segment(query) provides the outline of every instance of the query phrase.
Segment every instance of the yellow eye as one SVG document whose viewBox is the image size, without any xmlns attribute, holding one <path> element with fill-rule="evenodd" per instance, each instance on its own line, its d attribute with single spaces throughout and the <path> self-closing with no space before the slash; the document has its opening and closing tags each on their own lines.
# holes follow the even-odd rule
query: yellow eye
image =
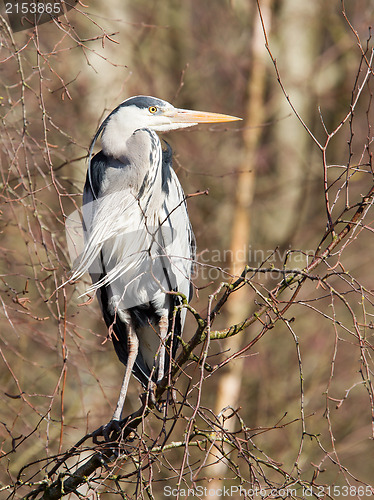
<svg viewBox="0 0 374 500">
<path fill-rule="evenodd" d="M 155 106 L 150 106 L 148 109 L 151 114 L 155 114 L 157 111 L 157 107 Z"/>
</svg>

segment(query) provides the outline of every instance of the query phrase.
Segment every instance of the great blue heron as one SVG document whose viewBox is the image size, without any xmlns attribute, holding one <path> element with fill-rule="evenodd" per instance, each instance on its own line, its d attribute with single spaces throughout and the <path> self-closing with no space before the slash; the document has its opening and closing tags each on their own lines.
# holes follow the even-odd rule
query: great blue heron
<svg viewBox="0 0 374 500">
<path fill-rule="evenodd" d="M 177 338 L 182 332 L 186 310 L 181 307 L 181 293 L 190 301 L 191 295 L 191 275 L 195 253 L 195 240 L 188 216 L 185 196 L 179 181 L 172 167 L 172 152 L 169 145 L 163 150 L 157 132 L 163 132 L 205 123 L 234 121 L 240 118 L 220 114 L 178 109 L 167 102 L 153 97 L 137 96 L 126 100 L 110 113 L 100 126 L 91 144 L 88 169 L 83 198 L 83 223 L 85 234 L 85 247 L 72 278 L 76 279 L 89 270 L 93 283 L 89 290 L 97 293 L 105 322 L 110 332 L 117 355 L 126 368 L 119 398 L 111 421 L 104 428 L 104 435 L 117 426 L 121 416 L 131 373 L 150 391 L 167 372 L 177 348 Z M 92 158 L 94 145 L 101 133 L 102 150 Z"/>
</svg>

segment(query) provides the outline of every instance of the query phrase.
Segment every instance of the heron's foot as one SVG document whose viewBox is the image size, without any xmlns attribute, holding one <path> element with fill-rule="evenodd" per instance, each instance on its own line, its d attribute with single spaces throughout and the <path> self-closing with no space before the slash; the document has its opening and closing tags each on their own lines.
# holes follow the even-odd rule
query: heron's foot
<svg viewBox="0 0 374 500">
<path fill-rule="evenodd" d="M 169 391 L 168 389 L 164 398 L 160 399 L 157 401 L 155 396 L 155 392 L 150 392 L 150 394 L 149 398 L 150 402 L 157 410 L 157 411 L 162 412 L 164 408 L 171 404 L 174 406 L 177 400 L 175 388 L 171 388 Z"/>
<path fill-rule="evenodd" d="M 96 444 L 100 444 L 114 442 L 120 437 L 122 429 L 119 420 L 112 420 L 95 430 L 92 434 L 93 442 Z M 101 435 L 104 439 L 104 441 L 99 441 L 98 439 Z"/>
</svg>

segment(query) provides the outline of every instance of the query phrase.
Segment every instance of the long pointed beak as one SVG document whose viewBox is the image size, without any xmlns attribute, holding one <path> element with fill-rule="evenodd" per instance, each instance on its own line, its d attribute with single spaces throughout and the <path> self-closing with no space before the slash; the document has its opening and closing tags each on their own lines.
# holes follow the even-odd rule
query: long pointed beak
<svg viewBox="0 0 374 500">
<path fill-rule="evenodd" d="M 179 123 L 193 124 L 204 123 L 212 123 L 225 122 L 238 121 L 243 119 L 241 118 L 223 114 L 214 113 L 198 111 L 181 109 L 174 109 L 172 113 L 166 115 L 171 119 L 172 122 Z"/>
</svg>

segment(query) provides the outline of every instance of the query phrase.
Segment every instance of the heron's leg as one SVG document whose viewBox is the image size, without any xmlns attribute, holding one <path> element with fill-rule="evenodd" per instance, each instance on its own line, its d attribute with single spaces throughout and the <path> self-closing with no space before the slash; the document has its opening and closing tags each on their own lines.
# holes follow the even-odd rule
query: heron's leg
<svg viewBox="0 0 374 500">
<path fill-rule="evenodd" d="M 161 317 L 159 322 L 160 340 L 160 346 L 158 358 L 158 371 L 157 382 L 160 382 L 164 376 L 165 366 L 165 351 L 166 353 L 165 343 L 168 331 L 168 314 L 164 313 Z"/>
<path fill-rule="evenodd" d="M 109 422 L 93 432 L 93 440 L 95 444 L 101 444 L 98 440 L 98 436 L 103 436 L 106 442 L 111 441 L 111 439 L 116 440 L 121 430 L 119 423 L 121 416 L 126 396 L 130 378 L 132 371 L 138 352 L 139 341 L 131 322 L 128 323 L 127 342 L 128 359 L 126 366 L 125 373 L 115 411 L 110 422 Z"/>
<path fill-rule="evenodd" d="M 128 388 L 129 382 L 134 364 L 138 353 L 139 341 L 134 329 L 131 323 L 128 325 L 127 344 L 128 358 L 126 366 L 125 373 L 115 411 L 113 415 L 112 420 L 118 421 L 120 420 Z"/>
</svg>

